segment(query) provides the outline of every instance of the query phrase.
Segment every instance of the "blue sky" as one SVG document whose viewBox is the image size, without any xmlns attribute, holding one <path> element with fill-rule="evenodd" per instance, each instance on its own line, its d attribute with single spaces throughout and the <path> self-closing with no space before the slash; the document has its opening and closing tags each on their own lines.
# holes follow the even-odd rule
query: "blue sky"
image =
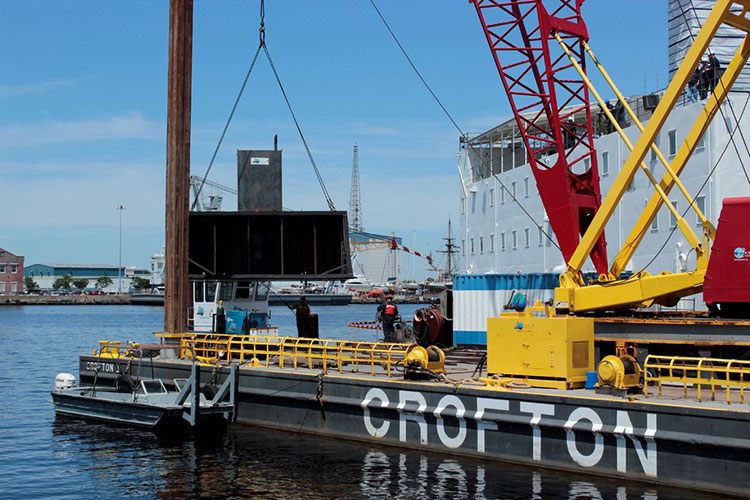
<svg viewBox="0 0 750 500">
<path fill-rule="evenodd" d="M 163 244 L 167 65 L 168 0 L 58 1 L 29 0 L 0 3 L 0 247 L 26 256 L 26 262 L 118 263 L 118 203 L 126 206 L 123 216 L 123 264 L 144 267 Z M 459 134 L 418 81 L 367 0 L 267 0 L 266 5 L 266 42 L 336 207 L 347 209 L 353 144 L 359 145 L 360 178 L 365 230 L 398 235 L 409 245 L 416 231 L 417 250 L 439 250 L 449 217 L 457 219 L 459 183 L 456 162 Z M 474 9 L 466 0 L 379 0 L 375 1 L 425 78 L 464 130 L 478 133 L 510 117 L 510 111 Z M 258 43 L 259 1 L 195 0 L 191 172 L 203 175 Z M 284 207 L 320 211 L 327 206 L 267 62 L 261 55 L 209 178 L 230 187 L 236 184 L 236 149 L 271 149 L 275 133 L 284 152 Z M 667 2 L 648 0 L 588 0 L 583 7 L 594 49 L 627 95 L 665 86 L 667 70 Z"/>
</svg>

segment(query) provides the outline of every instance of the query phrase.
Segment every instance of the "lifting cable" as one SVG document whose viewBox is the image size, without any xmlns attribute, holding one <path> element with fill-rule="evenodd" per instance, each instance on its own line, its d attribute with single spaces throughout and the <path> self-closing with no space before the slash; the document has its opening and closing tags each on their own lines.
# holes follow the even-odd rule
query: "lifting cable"
<svg viewBox="0 0 750 500">
<path fill-rule="evenodd" d="M 195 208 L 200 194 L 220 148 L 223 142 L 225 135 L 230 124 L 260 52 L 263 49 L 283 96 L 304 146 L 324 195 L 328 206 L 331 211 L 335 211 L 335 206 L 325 185 L 300 126 L 274 64 L 271 58 L 265 39 L 265 26 L 264 22 L 265 14 L 264 0 L 260 0 L 260 7 L 259 45 L 242 85 L 221 135 L 206 172 L 196 193 L 196 198 L 192 205 L 191 210 Z M 242 178 L 249 161 L 248 155 L 238 178 Z"/>
<path fill-rule="evenodd" d="M 376 5 L 374 0 L 369 1 L 389 33 L 396 43 L 409 64 L 425 87 L 443 111 L 446 116 L 458 131 L 461 137 L 468 137 L 461 128 L 449 112 L 423 77 L 412 60 Z M 481 161 L 482 165 L 498 182 L 503 190 L 509 194 L 512 200 L 532 222 L 548 239 L 554 246 L 561 250 L 555 239 L 538 223 L 530 213 L 507 187 L 500 178 L 487 163 L 478 150 L 468 142 L 465 143 L 477 157 Z"/>
<path fill-rule="evenodd" d="M 733 143 L 734 134 L 741 128 L 738 126 L 731 132 L 730 139 L 725 146 L 708 175 L 686 209 L 682 214 L 683 219 L 691 208 L 697 198 L 703 190 L 716 169 L 723 158 L 729 147 L 730 143 Z M 649 262 L 638 273 L 645 271 L 656 259 L 664 249 L 678 227 L 676 225 L 671 228 L 670 232 L 661 247 Z M 744 117 L 745 112 L 750 101 L 750 93 L 748 93 L 745 103 L 740 114 L 740 119 Z"/>
<path fill-rule="evenodd" d="M 734 139 L 734 132 L 730 128 L 723 109 L 719 106 L 719 111 L 724 122 L 725 126 L 730 134 L 730 139 L 737 155 L 738 160 L 749 185 L 750 183 L 750 177 L 746 169 L 738 148 Z M 739 129 L 740 138 L 749 157 L 750 157 L 750 151 L 742 131 L 731 100 L 727 92 L 725 101 L 728 105 L 736 126 L 734 128 Z M 682 17 L 687 28 L 692 42 L 695 42 L 695 36 L 685 13 L 681 0 L 678 4 L 680 8 Z M 701 22 L 698 16 L 693 0 L 689 0 L 693 16 L 699 28 L 702 28 Z M 708 52 L 713 55 L 709 42 Z M 717 82 L 721 84 L 721 79 Z"/>
<path fill-rule="evenodd" d="M 696 200 L 703 190 L 726 153 L 730 144 L 732 144 L 741 167 L 749 184 L 750 180 L 734 138 L 735 133 L 739 132 L 742 141 L 750 157 L 750 153 L 740 126 L 740 121 L 744 116 L 745 112 L 750 101 L 750 93 L 748 93 L 746 100 L 738 119 L 733 106 L 728 94 L 726 101 L 730 108 L 734 120 L 736 124 L 734 130 L 730 130 L 723 110 L 719 107 L 720 112 L 725 125 L 730 133 L 730 137 L 700 188 L 692 198 L 687 208 L 682 214 L 683 219 L 694 204 Z M 662 245 L 652 258 L 636 275 L 646 270 L 656 259 L 666 247 L 677 228 L 676 224 L 671 229 Z M 695 38 L 681 1 L 677 3 L 680 7 L 682 17 L 691 39 L 694 43 Z M 693 16 L 699 27 L 702 27 L 692 0 L 689 0 L 693 12 Z M 709 43 L 709 52 L 711 52 Z"/>
</svg>

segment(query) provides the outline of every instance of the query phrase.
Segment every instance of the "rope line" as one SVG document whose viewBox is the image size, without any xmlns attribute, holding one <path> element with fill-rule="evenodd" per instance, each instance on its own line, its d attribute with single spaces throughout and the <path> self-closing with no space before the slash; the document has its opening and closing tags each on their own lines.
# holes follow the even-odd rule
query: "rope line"
<svg viewBox="0 0 750 500">
<path fill-rule="evenodd" d="M 457 130 L 462 137 L 467 137 L 456 121 L 426 81 L 385 19 L 373 0 L 369 0 L 380 19 L 406 59 L 424 86 L 434 99 Z M 481 155 L 477 149 L 468 142 L 465 143 L 481 162 L 483 167 L 487 169 L 505 191 L 509 194 L 512 200 L 533 223 L 551 242 L 556 247 L 561 251 L 561 249 L 556 240 L 549 235 L 544 229 L 543 224 L 539 224 L 531 214 L 508 188 L 505 184 Z"/>
</svg>

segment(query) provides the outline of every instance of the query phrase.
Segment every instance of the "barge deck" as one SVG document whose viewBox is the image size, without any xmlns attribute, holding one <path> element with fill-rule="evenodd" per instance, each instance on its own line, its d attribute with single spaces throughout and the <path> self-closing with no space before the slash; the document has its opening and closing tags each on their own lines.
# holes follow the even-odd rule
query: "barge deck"
<svg viewBox="0 0 750 500">
<path fill-rule="evenodd" d="M 652 386 L 646 395 L 609 395 L 586 389 L 572 390 L 530 388 L 522 384 L 490 385 L 477 381 L 476 372 L 483 350 L 447 352 L 444 374 L 433 380 L 407 380 L 402 373 L 404 347 L 397 344 L 350 343 L 335 341 L 288 339 L 295 347 L 268 354 L 268 338 L 259 342 L 267 348 L 238 346 L 236 337 L 209 362 L 211 369 L 204 367 L 201 383 L 218 385 L 230 374 L 230 364 L 239 365 L 237 421 L 244 424 L 477 457 L 640 480 L 741 496 L 746 495 L 750 484 L 750 440 L 746 431 L 750 422 L 750 404 L 744 401 L 743 387 L 719 393 L 712 401 L 705 390 L 700 401 L 694 385 L 663 384 L 660 396 Z M 104 354 L 80 356 L 81 384 L 97 376 L 102 383 L 123 373 L 152 378 L 184 378 L 189 372 L 192 360 L 159 357 L 136 359 L 110 348 Z M 334 352 L 333 344 L 348 345 L 348 353 Z M 224 340 L 213 335 L 214 348 Z M 370 351 L 370 363 L 361 354 Z M 243 349 L 249 356 L 237 356 Z"/>
</svg>

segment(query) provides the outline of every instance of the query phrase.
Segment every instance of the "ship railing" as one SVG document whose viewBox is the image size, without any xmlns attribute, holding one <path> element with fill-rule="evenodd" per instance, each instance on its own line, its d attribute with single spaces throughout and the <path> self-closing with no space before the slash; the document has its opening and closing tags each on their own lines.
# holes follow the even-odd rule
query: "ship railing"
<svg viewBox="0 0 750 500">
<path fill-rule="evenodd" d="M 342 340 L 252 335 L 239 335 L 208 333 L 184 334 L 181 340 L 182 345 L 192 348 L 197 360 L 209 364 L 236 363 L 267 367 L 320 369 L 326 374 L 330 368 L 342 374 L 345 370 L 358 373 L 368 371 L 374 376 L 378 370 L 383 370 L 390 378 L 399 367 L 403 367 L 403 360 L 411 345 L 394 343 L 349 341 Z"/>
<path fill-rule="evenodd" d="M 702 388 L 707 386 L 710 390 L 710 400 L 715 402 L 717 390 L 725 391 L 727 403 L 732 404 L 732 394 L 738 394 L 740 404 L 744 403 L 744 393 L 746 388 L 750 387 L 750 361 L 730 359 L 650 355 L 646 359 L 644 366 L 644 395 L 648 395 L 649 383 L 655 383 L 658 388 L 658 395 L 662 397 L 663 385 L 668 384 L 675 384 L 682 385 L 684 398 L 688 398 L 688 388 L 696 388 L 698 402 L 702 401 L 703 395 Z"/>
</svg>

